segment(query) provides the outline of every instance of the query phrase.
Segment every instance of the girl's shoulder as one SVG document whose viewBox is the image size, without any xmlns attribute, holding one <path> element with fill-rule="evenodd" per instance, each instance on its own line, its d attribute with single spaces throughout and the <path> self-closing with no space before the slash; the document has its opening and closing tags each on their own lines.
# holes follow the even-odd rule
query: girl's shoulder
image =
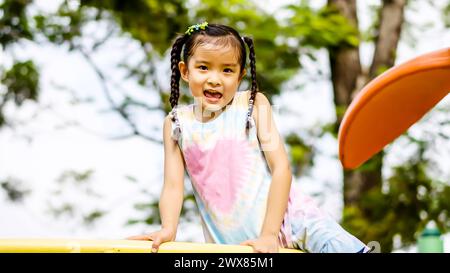
<svg viewBox="0 0 450 273">
<path fill-rule="evenodd" d="M 255 102 L 255 106 L 265 105 L 266 106 L 270 106 L 270 103 L 267 97 L 263 92 L 259 91 L 256 95 Z"/>
<path fill-rule="evenodd" d="M 270 103 L 266 95 L 262 91 L 258 91 L 255 98 L 255 106 L 263 104 L 264 105 L 270 104 Z M 248 104 L 251 94 L 251 91 L 249 90 L 245 90 L 247 91 L 243 91 L 237 92 L 236 96 L 239 101 L 242 101 L 247 103 Z"/>
<path fill-rule="evenodd" d="M 247 91 L 241 91 L 237 92 L 235 96 L 236 104 L 242 105 L 244 106 L 248 106 L 251 94 L 251 91 L 249 90 L 245 90 Z M 264 93 L 260 91 L 258 92 L 257 93 L 255 99 L 255 106 L 257 106 L 261 104 L 267 104 L 268 102 L 268 100 Z"/>
<path fill-rule="evenodd" d="M 179 105 L 174 108 L 169 112 L 165 118 L 165 122 L 172 123 L 173 128 L 174 127 L 180 127 L 180 123 L 181 124 L 194 119 L 193 108 L 193 104 L 189 104 L 191 105 Z"/>
<path fill-rule="evenodd" d="M 184 130 L 181 128 L 185 128 L 189 122 L 194 120 L 193 108 L 193 104 L 189 105 L 179 105 L 172 109 L 166 116 L 164 120 L 164 132 L 165 132 L 164 136 L 169 135 L 170 131 L 170 137 L 174 140 L 179 141 L 179 145 L 182 143 L 181 132 Z"/>
<path fill-rule="evenodd" d="M 264 92 L 259 91 L 256 93 L 254 107 L 252 113 L 253 118 L 256 120 L 258 119 L 258 113 L 269 113 L 271 112 L 266 112 L 271 110 L 271 106 L 270 102 Z M 251 91 L 247 90 L 248 91 L 243 91 L 239 92 L 242 93 L 238 98 L 238 103 L 244 106 L 248 107 L 251 94 Z"/>
</svg>

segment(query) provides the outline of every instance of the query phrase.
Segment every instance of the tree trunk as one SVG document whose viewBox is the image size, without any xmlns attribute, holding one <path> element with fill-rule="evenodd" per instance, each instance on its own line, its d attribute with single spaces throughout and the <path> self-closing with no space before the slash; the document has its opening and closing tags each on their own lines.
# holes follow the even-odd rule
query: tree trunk
<svg viewBox="0 0 450 273">
<path fill-rule="evenodd" d="M 354 47 L 342 46 L 329 49 L 329 54 L 331 70 L 331 76 L 333 88 L 337 119 L 335 125 L 335 130 L 337 132 L 343 116 L 344 112 L 348 107 L 353 97 L 361 88 L 365 84 L 387 68 L 393 66 L 395 61 L 395 54 L 401 32 L 401 28 L 403 21 L 403 11 L 407 0 L 384 0 L 383 5 L 380 10 L 380 20 L 378 32 L 375 43 L 375 52 L 372 64 L 369 71 L 369 75 L 365 75 L 361 67 L 359 55 L 359 47 Z M 379 153 L 366 163 L 363 168 L 353 171 L 344 171 L 344 206 L 357 205 L 368 191 L 373 189 L 381 191 L 382 177 L 382 162 L 383 154 Z M 358 26 L 358 20 L 355 0 L 328 0 L 328 6 L 334 6 L 356 29 Z"/>
<path fill-rule="evenodd" d="M 384 70 L 393 66 L 395 62 L 396 52 L 404 19 L 404 10 L 407 0 L 384 0 L 380 16 L 380 23 L 378 33 L 379 35 L 376 37 L 375 52 L 369 74 L 371 80 L 383 72 Z"/>
</svg>

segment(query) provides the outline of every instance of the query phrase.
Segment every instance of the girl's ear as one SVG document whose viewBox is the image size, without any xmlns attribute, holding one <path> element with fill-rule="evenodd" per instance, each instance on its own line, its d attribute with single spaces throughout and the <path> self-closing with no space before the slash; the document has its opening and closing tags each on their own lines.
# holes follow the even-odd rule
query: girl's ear
<svg viewBox="0 0 450 273">
<path fill-rule="evenodd" d="M 184 61 L 180 61 L 178 64 L 181 77 L 184 81 L 188 83 L 189 82 L 188 77 L 188 69 L 186 63 Z"/>
</svg>

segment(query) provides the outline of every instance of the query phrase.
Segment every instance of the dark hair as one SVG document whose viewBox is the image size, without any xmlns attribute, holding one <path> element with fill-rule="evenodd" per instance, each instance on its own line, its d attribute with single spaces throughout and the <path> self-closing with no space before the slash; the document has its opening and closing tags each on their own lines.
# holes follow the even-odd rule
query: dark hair
<svg viewBox="0 0 450 273">
<path fill-rule="evenodd" d="M 181 60 L 181 55 L 183 56 L 183 60 L 187 63 L 190 57 L 198 46 L 204 43 L 209 43 L 222 44 L 234 46 L 239 48 L 238 53 L 238 58 L 240 65 L 240 72 L 242 73 L 245 67 L 246 61 L 246 49 L 245 45 L 246 43 L 249 49 L 249 54 L 251 78 L 251 93 L 249 101 L 249 108 L 247 114 L 246 130 L 250 129 L 250 120 L 256 95 L 258 91 L 256 79 L 256 61 L 253 40 L 249 37 L 241 37 L 239 33 L 234 29 L 228 26 L 219 24 L 209 24 L 204 30 L 199 30 L 195 31 L 190 34 L 185 34 L 177 37 L 173 44 L 171 52 L 171 87 L 170 102 L 172 109 L 178 105 L 179 95 L 179 89 L 180 73 L 178 64 Z M 178 122 L 176 115 L 173 116 L 174 121 Z M 184 50 L 182 55 L 181 53 L 183 47 L 184 44 Z"/>
</svg>

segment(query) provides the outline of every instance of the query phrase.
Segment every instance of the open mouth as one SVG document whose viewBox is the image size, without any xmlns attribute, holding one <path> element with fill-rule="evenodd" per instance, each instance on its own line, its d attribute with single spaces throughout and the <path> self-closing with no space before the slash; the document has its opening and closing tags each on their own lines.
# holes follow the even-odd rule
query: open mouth
<svg viewBox="0 0 450 273">
<path fill-rule="evenodd" d="M 205 96 L 206 97 L 213 100 L 219 100 L 223 95 L 219 92 L 214 91 L 210 90 L 206 90 L 203 92 Z"/>
</svg>

